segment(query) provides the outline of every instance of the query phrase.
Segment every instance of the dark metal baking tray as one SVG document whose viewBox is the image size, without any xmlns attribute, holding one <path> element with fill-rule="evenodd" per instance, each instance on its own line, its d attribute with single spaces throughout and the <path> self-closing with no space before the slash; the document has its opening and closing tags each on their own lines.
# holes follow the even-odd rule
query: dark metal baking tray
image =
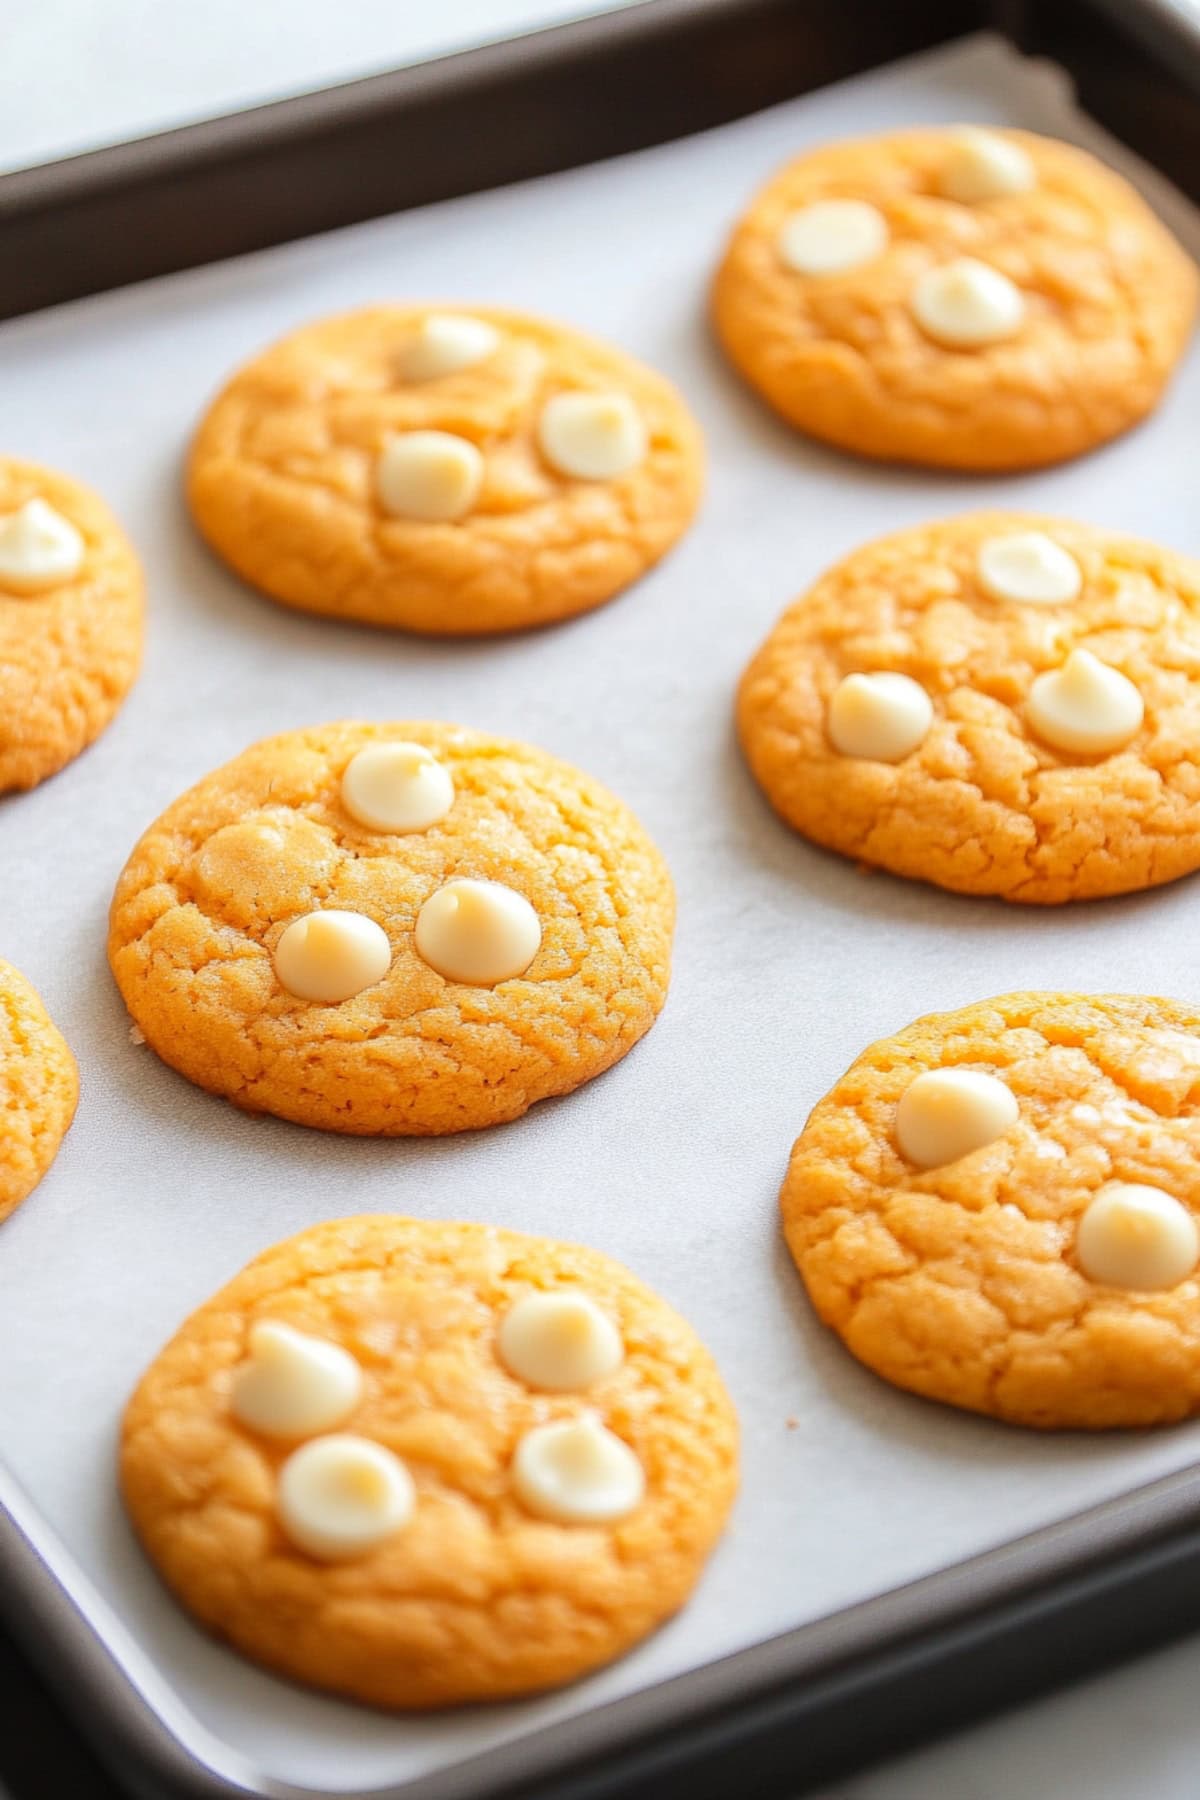
<svg viewBox="0 0 1200 1800">
<path fill-rule="evenodd" d="M 781 1638 L 487 1754 L 483 1767 L 471 1760 L 404 1790 L 405 1800 L 475 1800 L 660 1800 L 675 1783 L 693 1800 L 723 1800 L 737 1792 L 762 1800 L 790 1800 L 828 1779 L 1192 1630 L 1200 1620 L 1200 1475 L 1188 1470 Z M 254 1781 L 194 1725 L 97 1596 L 61 1580 L 63 1560 L 15 1489 L 0 1480 L 0 1566 L 10 1627 L 105 1764 L 138 1794 L 175 1800 L 226 1800 L 249 1791 L 276 1800 L 320 1800 L 314 1789 Z M 77 1779 L 88 1767 L 73 1748 L 65 1762 Z M 348 1792 L 343 1800 L 382 1800 L 376 1790 Z M 76 1789 L 71 1800 L 94 1800 Z"/>
<path fill-rule="evenodd" d="M 1200 37 L 1171 0 L 1052 0 L 1027 5 L 977 0 L 916 0 L 902 7 L 823 0 L 652 0 L 624 12 L 0 178 L 0 315 L 5 317 L 361 219 L 670 140 L 989 24 L 1026 51 L 1050 56 L 1073 74 L 1082 106 L 1194 197 L 1200 198 Z M 908 1586 L 522 1741 L 488 1755 L 486 1772 L 467 1764 L 406 1790 L 427 1800 L 486 1792 L 513 1800 L 641 1800 L 682 1779 L 695 1800 L 743 1790 L 771 1800 L 1200 1624 L 1200 1472 L 1183 1472 Z M 0 1612 L 73 1719 L 121 1778 L 143 1794 L 213 1796 L 244 1792 L 247 1772 L 227 1765 L 95 1595 L 79 1607 L 84 1584 L 15 1487 L 0 1475 Z M 303 1790 L 272 1784 L 255 1790 L 294 1800 Z"/>
<path fill-rule="evenodd" d="M 718 124 L 972 30 L 993 26 L 1027 52 L 1050 56 L 1072 72 L 1082 106 L 1190 194 L 1200 196 L 1200 46 L 1195 25 L 1174 0 L 909 0 L 895 6 L 875 0 L 646 0 L 645 5 L 0 177 L 0 318 L 380 215 L 646 147 Z"/>
</svg>

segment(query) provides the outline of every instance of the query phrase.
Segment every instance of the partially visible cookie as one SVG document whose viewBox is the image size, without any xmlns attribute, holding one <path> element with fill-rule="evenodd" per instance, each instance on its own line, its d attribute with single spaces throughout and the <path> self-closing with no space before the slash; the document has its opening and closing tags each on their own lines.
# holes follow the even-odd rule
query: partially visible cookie
<svg viewBox="0 0 1200 1800">
<path fill-rule="evenodd" d="M 528 746 L 447 725 L 343 723 L 284 734 L 254 746 L 178 799 L 142 837 L 119 880 L 111 912 L 109 956 L 126 1005 L 151 1047 L 188 1078 L 244 1107 L 330 1130 L 359 1134 L 440 1134 L 512 1120 L 542 1098 L 570 1091 L 617 1062 L 650 1027 L 666 998 L 675 907 L 671 879 L 657 849 L 628 809 L 588 776 Z"/>
<path fill-rule="evenodd" d="M 865 546 L 835 566 L 787 610 L 743 675 L 738 700 L 739 734 L 751 768 L 776 810 L 804 836 L 862 862 L 958 891 L 1040 904 L 1115 894 L 1163 883 L 1200 867 L 1200 563 L 1144 541 L 1095 527 L 1032 515 L 980 512 L 906 531 Z"/>
<path fill-rule="evenodd" d="M 197 525 L 214 549 L 242 577 L 279 601 L 308 611 L 440 635 L 506 632 L 554 622 L 595 607 L 627 587 L 662 556 L 682 533 L 698 505 L 702 472 L 701 437 L 682 401 L 665 379 L 621 351 L 561 325 L 492 308 L 393 305 L 324 320 L 296 332 L 246 365 L 216 399 L 197 432 L 188 469 L 188 500 Z"/>
<path fill-rule="evenodd" d="M 687 1323 L 617 1263 L 590 1249 L 487 1227 L 372 1216 L 318 1226 L 267 1251 L 189 1319 L 143 1377 L 125 1416 L 121 1456 L 122 1491 L 138 1534 L 169 1586 L 203 1624 L 267 1666 L 306 1682 L 386 1707 L 429 1707 L 522 1694 L 567 1682 L 620 1654 L 683 1605 L 726 1519 L 737 1484 L 737 1418 L 712 1360 Z"/>
<path fill-rule="evenodd" d="M 1200 1411 L 1200 1010 L 1168 999 L 1020 992 L 927 1018 L 868 1048 L 811 1115 L 793 1151 L 781 1198 L 786 1237 L 816 1310 L 856 1357 L 886 1379 L 915 1393 L 1028 1426 L 1090 1429 L 1170 1423 Z"/>
<path fill-rule="evenodd" d="M 4 1124 L 0 1137 L 0 1221 L 6 1218 L 30 1194 L 52 1164 L 76 1110 L 79 1075 L 73 1055 L 28 980 L 9 964 L 0 960 L 0 1104 Z"/>
<path fill-rule="evenodd" d="M 871 458 L 984 470 L 1033 468 L 1082 454 L 1126 430 L 1155 408 L 1193 329 L 1198 274 L 1189 257 L 1128 183 L 1083 150 L 1030 133 L 960 128 L 924 128 L 829 145 L 793 161 L 766 184 L 735 229 L 714 284 L 713 309 L 717 333 L 735 366 L 775 409 L 803 432 Z"/>
<path fill-rule="evenodd" d="M 96 495 L 67 477 L 36 465 L 0 456 L 0 791 L 31 788 L 73 759 L 102 732 L 114 716 L 138 672 L 142 647 L 143 581 L 137 558 L 117 522 Z"/>
</svg>

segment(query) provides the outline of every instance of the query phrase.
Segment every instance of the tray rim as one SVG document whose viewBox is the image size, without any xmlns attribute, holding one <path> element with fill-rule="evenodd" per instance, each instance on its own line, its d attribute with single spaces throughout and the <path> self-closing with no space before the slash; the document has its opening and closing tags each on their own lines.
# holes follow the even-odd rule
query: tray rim
<svg viewBox="0 0 1200 1800">
<path fill-rule="evenodd" d="M 843 17 L 839 0 L 642 0 L 634 5 L 291 97 L 0 175 L 0 222 L 8 253 L 0 267 L 0 319 L 389 213 L 528 178 L 665 142 L 795 96 L 800 91 L 988 25 L 997 0 L 909 0 L 904 9 L 869 8 L 871 45 L 836 30 Z M 459 120 L 470 103 L 474 138 L 487 139 L 486 157 L 462 145 Z M 812 57 L 816 79 L 794 75 L 788 50 Z M 621 107 L 611 105 L 615 77 L 626 81 Z M 680 65 L 694 78 L 690 88 L 678 81 Z M 556 108 L 550 85 L 568 102 Z"/>
<path fill-rule="evenodd" d="M 579 1800 L 634 1791 L 611 1783 L 648 1756 L 660 1760 L 673 1734 L 688 1731 L 695 1763 L 707 1739 L 726 1737 L 755 1705 L 796 1707 L 795 1695 L 866 1680 L 889 1659 L 910 1665 L 969 1629 L 984 1633 L 1006 1608 L 1052 1604 L 1073 1585 L 1137 1580 L 1156 1552 L 1200 1561 L 1200 1465 L 1165 1476 L 977 1555 L 695 1669 L 398 1785 L 337 1791 L 337 1800 L 537 1800 L 528 1783 L 579 1777 Z M 376 115 L 389 117 L 409 99 L 442 105 L 468 88 L 671 44 L 689 23 L 703 29 L 779 19 L 796 9 L 798 0 L 641 0 L 640 4 L 152 135 L 0 176 L 0 225 L 77 212 L 108 191 L 138 189 L 205 166 L 219 168 Z M 0 1464 L 0 1616 L 106 1762 L 144 1792 L 200 1800 L 326 1800 L 327 1792 L 267 1776 L 201 1724 Z M 910 46 L 911 50 L 991 24 L 1024 50 L 1042 48 L 1060 23 L 1081 17 L 1119 29 L 1139 54 L 1182 75 L 1200 114 L 1200 23 L 1185 16 L 1178 0 L 1056 0 L 1040 10 L 1025 0 L 925 0 L 917 31 L 955 21 L 953 30 Z M 626 150 L 688 134 L 673 131 L 620 146 Z M 12 309 L 0 291 L 0 319 L 53 301 Z M 1113 1638 L 1134 1635 L 1123 1617 Z M 1200 1599 L 1185 1620 L 1200 1623 Z M 865 57 L 859 70 L 890 59 Z M 591 153 L 555 166 L 595 160 Z"/>
<path fill-rule="evenodd" d="M 0 1465 L 0 1597 L 7 1623 L 53 1685 L 85 1701 L 93 1716 L 83 1729 L 111 1767 L 136 1771 L 144 1791 L 201 1800 L 381 1800 L 535 1800 L 531 1786 L 585 1769 L 614 1737 L 634 1760 L 665 1736 L 687 1730 L 698 1736 L 700 1719 L 719 1733 L 740 1705 L 823 1684 L 869 1679 L 872 1663 L 921 1659 L 936 1642 L 968 1629 L 987 1632 L 989 1616 L 1011 1606 L 1039 1606 L 1069 1583 L 1089 1583 L 1161 1547 L 1179 1546 L 1192 1560 L 1200 1556 L 1200 1465 L 1186 1467 L 954 1564 L 676 1676 L 402 1783 L 331 1791 L 279 1780 L 264 1773 L 201 1724 L 4 1468 Z"/>
</svg>

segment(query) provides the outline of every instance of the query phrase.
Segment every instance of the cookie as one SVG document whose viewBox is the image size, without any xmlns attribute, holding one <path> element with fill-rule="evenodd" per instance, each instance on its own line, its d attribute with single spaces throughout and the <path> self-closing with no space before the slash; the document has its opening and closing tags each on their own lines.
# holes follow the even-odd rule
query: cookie
<svg viewBox="0 0 1200 1800">
<path fill-rule="evenodd" d="M 31 788 L 63 767 L 99 736 L 115 715 L 139 670 L 143 629 L 143 580 L 137 558 L 115 519 L 93 493 L 63 475 L 29 463 L 0 456 L 0 792 Z"/>
<path fill-rule="evenodd" d="M 223 390 L 200 426 L 190 457 L 186 491 L 195 521 L 215 551 L 244 579 L 274 598 L 302 610 L 438 635 L 498 633 L 547 624 L 590 609 L 618 594 L 658 561 L 684 531 L 698 504 L 703 464 L 699 432 L 678 395 L 662 377 L 618 350 L 560 325 L 505 311 L 405 305 L 379 307 L 309 325 L 253 360 Z"/>
<path fill-rule="evenodd" d="M 739 732 L 750 767 L 778 813 L 805 836 L 858 861 L 965 893 L 1043 904 L 1115 894 L 1163 883 L 1200 867 L 1200 562 L 1113 532 L 1027 514 L 979 513 L 896 534 L 860 549 L 829 571 L 787 611 L 745 671 L 738 699 Z"/>
<path fill-rule="evenodd" d="M 1024 132 L 926 128 L 829 145 L 789 164 L 759 193 L 734 231 L 712 290 L 715 328 L 731 362 L 776 411 L 801 431 L 859 455 L 892 461 L 983 470 L 1027 469 L 1078 456 L 1126 430 L 1155 408 L 1189 337 L 1196 309 L 1197 273 L 1191 260 L 1128 183 L 1081 149 Z"/>
<path fill-rule="evenodd" d="M 867 1049 L 810 1117 L 792 1153 L 781 1199 L 787 1241 L 817 1312 L 859 1360 L 902 1389 L 1026 1426 L 1094 1429 L 1169 1423 L 1200 1410 L 1200 1233 L 1200 1010 L 1167 999 L 1020 992 L 921 1020 Z"/>
<path fill-rule="evenodd" d="M 724 1523 L 737 1485 L 737 1419 L 713 1362 L 687 1323 L 620 1265 L 590 1249 L 488 1227 L 373 1216 L 320 1225 L 266 1251 L 189 1320 L 144 1376 L 125 1414 L 121 1455 L 122 1490 L 137 1533 L 169 1586 L 200 1622 L 258 1661 L 299 1680 L 384 1707 L 424 1707 L 522 1694 L 565 1683 L 619 1655 L 683 1605 Z"/>
<path fill-rule="evenodd" d="M 0 959 L 0 1101 L 5 1125 L 0 1140 L 0 1222 L 9 1216 L 37 1185 L 53 1162 L 75 1112 L 78 1095 L 78 1072 L 72 1053 L 48 1015 L 36 991 L 16 969 Z"/>
<path fill-rule="evenodd" d="M 189 1079 L 243 1107 L 326 1129 L 357 1134 L 440 1134 L 509 1121 L 545 1097 L 569 1092 L 618 1061 L 651 1026 L 666 997 L 674 916 L 673 888 L 662 857 L 629 811 L 589 777 L 528 746 L 447 725 L 342 723 L 278 736 L 256 745 L 185 794 L 143 835 L 120 878 L 110 917 L 109 960 L 131 1015 L 153 1049 Z"/>
</svg>

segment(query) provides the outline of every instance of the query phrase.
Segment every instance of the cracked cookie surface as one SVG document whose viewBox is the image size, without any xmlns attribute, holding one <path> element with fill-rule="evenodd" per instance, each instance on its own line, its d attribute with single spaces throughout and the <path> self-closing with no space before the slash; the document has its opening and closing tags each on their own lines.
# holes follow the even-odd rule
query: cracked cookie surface
<svg viewBox="0 0 1200 1800">
<path fill-rule="evenodd" d="M 44 501 L 73 526 L 83 539 L 83 560 L 76 574 L 33 592 L 10 592 L 0 571 L 0 792 L 31 788 L 66 765 L 99 736 L 115 715 L 139 671 L 143 631 L 143 578 L 136 555 L 114 517 L 95 494 L 62 474 L 30 463 L 0 456 L 0 522 L 34 500 Z"/>
<path fill-rule="evenodd" d="M 429 1223 L 383 1216 L 323 1224 L 267 1251 L 189 1319 L 142 1379 L 125 1416 L 120 1466 L 125 1500 L 144 1545 L 173 1591 L 204 1624 L 253 1657 L 292 1677 L 387 1707 L 424 1707 L 531 1692 L 570 1680 L 620 1654 L 683 1604 L 725 1520 L 737 1482 L 737 1420 L 716 1368 L 694 1332 L 672 1309 L 617 1263 L 590 1249 L 477 1225 Z M 349 1350 L 363 1367 L 366 1391 L 344 1428 L 375 1440 L 404 1460 L 417 1489 L 411 1521 L 394 1538 L 352 1561 L 323 1565 L 293 1547 L 275 1517 L 275 1476 L 290 1449 L 238 1424 L 229 1409 L 233 1372 L 246 1355 L 250 1326 L 262 1319 L 284 1322 Z M 645 1498 L 626 1518 L 600 1525 L 557 1525 L 531 1516 L 514 1495 L 511 1466 L 516 1444 L 530 1428 L 592 1410 L 635 1452 L 645 1473 Z M 625 1361 L 582 1394 L 540 1394 L 509 1373 L 496 1352 L 497 1326 L 510 1307 L 530 1292 L 584 1290 L 620 1328 Z"/>
<path fill-rule="evenodd" d="M 1188 340 L 1196 310 L 1197 276 L 1191 260 L 1128 183 L 1085 151 L 1023 131 L 990 133 L 1029 159 L 1035 179 L 1030 189 L 965 205 L 940 193 L 940 178 L 957 136 L 951 129 L 922 129 L 830 145 L 797 159 L 766 184 L 735 229 L 716 278 L 712 303 L 716 330 L 733 364 L 776 410 L 803 432 L 869 458 L 978 469 L 1019 469 L 1054 463 L 1088 451 L 1129 428 L 1154 408 Z M 1006 339 L 971 349 L 948 349 L 921 330 L 910 306 L 915 286 L 926 272 L 961 258 L 982 262 L 1014 282 L 1024 302 L 1024 323 Z M 841 273 L 804 275 L 787 266 L 778 247 L 785 221 L 801 208 L 831 199 L 864 202 L 881 214 L 888 240 L 879 253 Z"/>
<path fill-rule="evenodd" d="M 1200 1219 L 1200 1011 L 1166 999 L 1022 992 L 925 1018 L 867 1049 L 812 1114 L 793 1151 L 780 1199 L 787 1241 L 817 1312 L 857 1358 L 886 1379 L 917 1394 L 1034 1427 L 1098 1428 L 1157 1424 L 1182 1419 L 1200 1408 L 1200 1281 L 1193 1275 L 1165 1292 L 1133 1292 L 1088 1280 L 1075 1254 L 1075 1229 L 1090 1200 L 1110 1181 L 1162 1188 Z M 925 1071 L 950 1067 L 981 1071 L 1002 1079 L 1018 1102 L 1018 1121 L 994 1141 L 947 1166 L 916 1169 L 895 1142 L 897 1106 L 908 1085 Z"/>
<path fill-rule="evenodd" d="M 529 746 L 446 725 L 341 723 L 277 736 L 254 746 L 177 800 L 140 840 L 118 882 L 110 919 L 109 959 L 130 1014 L 158 1055 L 193 1081 L 249 1110 L 354 1134 L 440 1134 L 512 1120 L 542 1098 L 568 1092 L 617 1062 L 650 1027 L 666 999 L 674 918 L 673 888 L 662 857 L 628 809 L 589 777 Z M 523 975 L 483 987 L 446 980 L 416 953 L 415 916 L 430 895 L 457 876 L 502 882 L 531 902 L 541 926 L 541 945 Z M 287 926 L 310 911 L 328 908 L 365 914 L 387 933 L 392 960 L 385 976 L 342 1004 L 312 1004 L 287 993 L 274 973 L 273 953 Z M 366 746 L 400 740 L 425 746 L 452 775 L 455 801 L 446 816 L 423 832 L 383 833 L 355 822 L 340 799 L 346 764 Z"/>
<path fill-rule="evenodd" d="M 78 1072 L 72 1053 L 47 1013 L 37 992 L 19 971 L 0 959 L 0 1101 L 4 1128 L 0 1141 L 0 1221 L 6 1218 L 34 1189 L 53 1162 L 75 1112 L 78 1095 Z"/>
<path fill-rule="evenodd" d="M 199 428 L 190 457 L 186 490 L 194 519 L 213 548 L 240 576 L 276 599 L 304 610 L 441 635 L 503 632 L 546 624 L 593 608 L 622 591 L 662 557 L 687 526 L 699 502 L 703 466 L 699 430 L 667 380 L 617 349 L 551 322 L 490 308 L 380 307 L 315 323 L 295 333 L 247 364 L 219 395 Z M 449 432 L 483 453 L 482 486 L 465 517 L 437 522 L 387 516 L 374 485 L 380 456 L 393 433 Z M 646 454 L 636 465 L 610 479 L 575 479 L 555 470 L 538 443 L 540 410 L 554 395 L 616 392 L 634 401 L 647 433 Z M 403 348 L 429 316 L 481 320 L 499 335 L 495 350 L 475 363 L 432 379 L 408 380 L 401 375 Z"/>
<path fill-rule="evenodd" d="M 1115 894 L 1168 882 L 1200 864 L 1200 563 L 1137 539 L 1070 522 L 1021 514 L 971 514 L 878 540 L 836 565 L 787 610 L 743 675 L 738 701 L 738 729 L 749 764 L 777 812 L 812 841 L 869 864 L 958 891 L 1043 904 Z M 1123 747 L 1102 756 L 1055 751 L 1029 727 L 1028 706 L 1032 683 L 1081 647 L 1123 673 L 1137 688 L 1146 709 L 1141 727 Z M 828 735 L 828 704 L 845 675 L 872 671 L 901 672 L 921 685 L 932 700 L 933 722 L 917 748 L 894 764 L 838 753 Z M 993 599 L 979 579 L 979 548 L 990 539 L 1031 532 L 1043 534 L 1078 563 L 1082 584 L 1078 598 L 1054 605 Z"/>
</svg>

